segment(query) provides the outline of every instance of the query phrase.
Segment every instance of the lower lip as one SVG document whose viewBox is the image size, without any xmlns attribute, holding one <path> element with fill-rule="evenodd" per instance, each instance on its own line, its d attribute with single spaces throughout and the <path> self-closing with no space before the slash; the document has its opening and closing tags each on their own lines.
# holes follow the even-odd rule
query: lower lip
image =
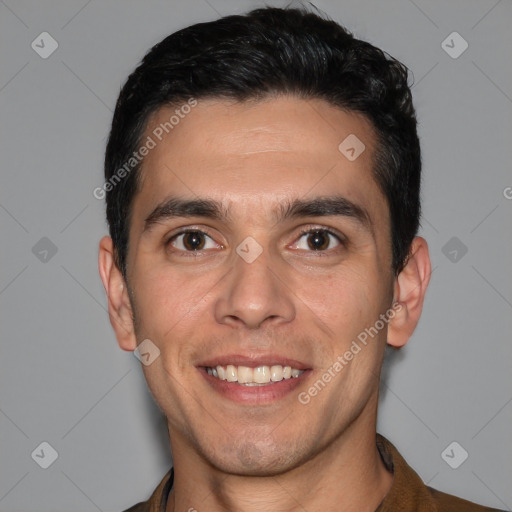
<svg viewBox="0 0 512 512">
<path fill-rule="evenodd" d="M 205 368 L 197 368 L 209 385 L 217 392 L 223 396 L 233 401 L 240 403 L 261 405 L 270 403 L 281 399 L 290 394 L 302 384 L 309 374 L 311 370 L 306 370 L 297 377 L 293 377 L 276 382 L 272 382 L 267 385 L 249 386 L 242 385 L 235 382 L 229 382 L 218 378 L 208 374 Z"/>
</svg>

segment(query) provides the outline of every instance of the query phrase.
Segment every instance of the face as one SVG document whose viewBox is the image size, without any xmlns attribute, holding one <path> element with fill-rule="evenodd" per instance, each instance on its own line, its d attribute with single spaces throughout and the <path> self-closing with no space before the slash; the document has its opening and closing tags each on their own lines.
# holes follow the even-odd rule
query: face
<svg viewBox="0 0 512 512">
<path fill-rule="evenodd" d="M 149 338 L 160 350 L 159 358 L 143 369 L 153 395 L 168 419 L 173 452 L 185 448 L 216 468 L 236 474 L 276 474 L 308 461 L 356 425 L 367 428 L 375 422 L 379 375 L 388 326 L 382 320 L 392 306 L 394 290 L 388 205 L 372 176 L 375 137 L 369 122 L 359 115 L 334 108 L 323 101 L 284 97 L 257 102 L 234 103 L 222 100 L 202 100 L 159 142 L 151 132 L 169 119 L 175 109 L 161 108 L 149 122 L 147 132 L 157 142 L 142 163 L 142 185 L 134 200 L 127 265 L 127 278 L 137 343 Z M 338 147 L 352 133 L 366 146 L 354 161 L 350 149 L 344 153 Z M 363 345 L 361 333 L 373 326 L 375 333 Z"/>
</svg>

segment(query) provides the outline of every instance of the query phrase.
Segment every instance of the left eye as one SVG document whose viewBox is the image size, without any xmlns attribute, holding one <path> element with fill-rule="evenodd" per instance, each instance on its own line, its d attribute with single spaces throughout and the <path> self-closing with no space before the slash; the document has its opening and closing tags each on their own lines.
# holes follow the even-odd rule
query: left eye
<svg viewBox="0 0 512 512">
<path fill-rule="evenodd" d="M 303 233 L 300 237 L 298 242 L 294 246 L 295 249 L 318 251 L 325 251 L 341 244 L 340 238 L 336 235 L 326 230 L 317 229 Z"/>
<path fill-rule="evenodd" d="M 174 248 L 183 251 L 191 252 L 215 248 L 218 246 L 209 235 L 201 231 L 197 230 L 198 231 L 188 231 L 180 233 L 171 238 L 169 242 Z"/>
</svg>

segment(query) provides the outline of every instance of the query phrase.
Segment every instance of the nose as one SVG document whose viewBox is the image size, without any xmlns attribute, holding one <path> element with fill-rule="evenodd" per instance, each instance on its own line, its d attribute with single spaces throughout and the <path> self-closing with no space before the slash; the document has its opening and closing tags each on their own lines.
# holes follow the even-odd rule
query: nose
<svg viewBox="0 0 512 512">
<path fill-rule="evenodd" d="M 285 269 L 277 263 L 272 264 L 265 249 L 254 261 L 248 262 L 238 255 L 234 255 L 234 267 L 227 275 L 215 304 L 215 318 L 218 323 L 236 327 L 244 327 L 248 329 L 256 329 L 270 324 L 275 325 L 292 321 L 295 317 L 296 311 L 293 299 L 293 293 L 286 278 Z"/>
</svg>

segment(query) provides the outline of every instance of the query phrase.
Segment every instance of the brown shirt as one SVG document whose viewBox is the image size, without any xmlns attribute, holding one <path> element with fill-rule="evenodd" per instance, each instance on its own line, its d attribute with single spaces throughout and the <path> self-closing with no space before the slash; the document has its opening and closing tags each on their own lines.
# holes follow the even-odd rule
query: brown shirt
<svg viewBox="0 0 512 512">
<path fill-rule="evenodd" d="M 436 490 L 425 485 L 417 474 L 405 461 L 394 446 L 382 436 L 377 434 L 377 446 L 386 467 L 394 476 L 391 488 L 375 512 L 490 512 L 499 510 L 482 506 Z M 157 487 L 148 501 L 142 502 L 132 507 L 124 512 L 165 512 L 168 495 L 173 485 L 173 471 L 172 467 Z"/>
</svg>

